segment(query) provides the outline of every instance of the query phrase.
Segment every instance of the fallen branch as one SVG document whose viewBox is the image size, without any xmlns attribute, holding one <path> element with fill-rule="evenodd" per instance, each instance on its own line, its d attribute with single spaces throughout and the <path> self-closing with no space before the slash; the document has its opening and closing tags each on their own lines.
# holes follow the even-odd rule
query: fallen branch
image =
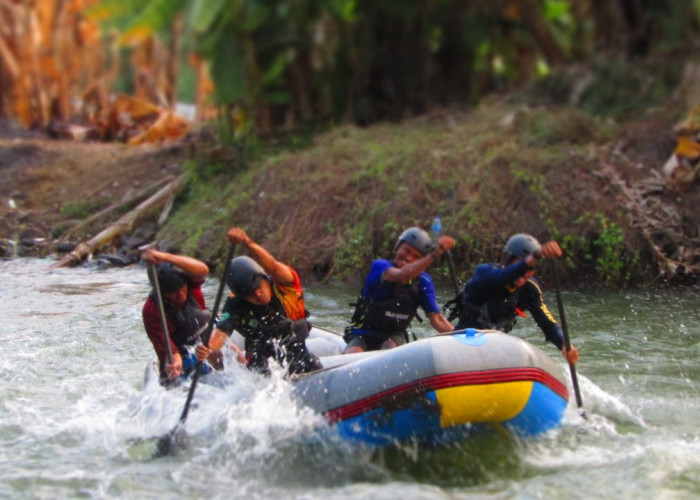
<svg viewBox="0 0 700 500">
<path fill-rule="evenodd" d="M 626 200 L 628 209 L 628 215 L 633 223 L 640 228 L 643 236 L 656 258 L 661 273 L 666 277 L 675 277 L 679 272 L 692 273 L 700 273 L 700 265 L 684 260 L 676 260 L 668 257 L 654 240 L 654 231 L 663 231 L 668 234 L 671 225 L 667 222 L 663 225 L 643 210 L 643 205 L 636 194 L 629 188 L 611 165 L 603 163 L 601 172 Z M 681 240 L 680 235 L 675 235 L 677 241 Z M 668 216 L 673 218 L 674 213 Z"/>
<path fill-rule="evenodd" d="M 71 252 L 50 267 L 55 268 L 76 265 L 99 249 L 109 244 L 117 237 L 123 233 L 131 231 L 135 223 L 146 216 L 155 208 L 164 204 L 182 190 L 187 183 L 188 178 L 187 174 L 182 174 L 165 186 L 152 196 L 140 204 L 133 210 L 123 216 L 112 225 L 105 229 L 88 241 L 80 244 Z"/>
<path fill-rule="evenodd" d="M 172 209 L 176 197 L 176 193 L 172 193 L 168 198 L 165 203 L 157 222 L 158 227 L 160 227 L 164 224 L 168 217 Z"/>
<path fill-rule="evenodd" d="M 66 241 L 69 237 L 88 226 L 94 222 L 105 217 L 111 213 L 136 201 L 136 200 L 144 198 L 147 194 L 163 185 L 163 184 L 172 180 L 170 177 L 161 180 L 148 186 L 147 188 L 130 197 L 126 200 L 111 205 L 96 213 L 72 227 L 62 236 L 61 240 Z"/>
</svg>

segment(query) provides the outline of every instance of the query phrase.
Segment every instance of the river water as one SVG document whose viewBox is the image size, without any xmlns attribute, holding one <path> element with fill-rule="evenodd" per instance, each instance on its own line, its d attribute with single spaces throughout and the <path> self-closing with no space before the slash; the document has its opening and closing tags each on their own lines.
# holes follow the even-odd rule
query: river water
<svg viewBox="0 0 700 500">
<path fill-rule="evenodd" d="M 700 498 L 700 400 L 698 392 L 700 345 L 700 306 L 698 290 L 639 292 L 563 292 L 570 335 L 582 354 L 577 370 L 587 420 L 571 402 L 562 427 L 544 437 L 522 441 L 503 435 L 480 436 L 459 445 L 440 449 L 400 448 L 375 451 L 354 448 L 336 438 L 319 417 L 293 403 L 289 386 L 277 371 L 265 380 L 235 365 L 197 387 L 186 426 L 189 443 L 174 456 L 152 459 L 156 440 L 173 429 L 184 406 L 187 388 L 166 391 L 154 383 L 144 384 L 144 369 L 154 354 L 141 325 L 140 308 L 149 289 L 144 269 L 136 267 L 117 269 L 50 269 L 51 260 L 22 259 L 0 263 L 3 320 L 0 326 L 0 498 L 297 498 L 301 499 L 610 498 Z M 338 331 L 343 329 L 356 290 L 337 284 L 306 286 L 307 300 L 315 325 Z M 563 359 L 527 319 L 514 333 L 538 346 L 557 360 Z M 212 278 L 205 286 L 205 296 L 212 305 L 219 284 Z M 423 324 L 415 328 L 418 337 L 429 333 Z M 554 294 L 546 296 L 555 312 Z"/>
</svg>

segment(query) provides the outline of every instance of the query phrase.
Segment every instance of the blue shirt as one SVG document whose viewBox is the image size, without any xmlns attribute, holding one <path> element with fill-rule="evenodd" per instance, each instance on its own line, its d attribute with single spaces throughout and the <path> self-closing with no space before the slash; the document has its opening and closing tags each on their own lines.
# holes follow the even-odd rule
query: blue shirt
<svg viewBox="0 0 700 500">
<path fill-rule="evenodd" d="M 488 302 L 501 303 L 506 304 L 507 298 L 518 292 L 516 304 L 507 306 L 507 311 L 503 310 L 498 311 L 510 317 L 515 317 L 516 313 L 515 306 L 521 311 L 529 311 L 547 339 L 560 350 L 563 344 L 563 332 L 548 308 L 544 300 L 540 284 L 534 277 L 529 278 L 519 290 L 514 286 L 514 282 L 525 275 L 530 268 L 523 259 L 504 267 L 491 263 L 480 264 L 476 267 L 474 275 L 466 284 L 462 292 L 467 302 L 481 306 Z M 478 325 L 469 324 L 460 318 L 457 328 L 478 327 Z M 491 319 L 496 323 L 506 318 L 496 317 Z"/>
<path fill-rule="evenodd" d="M 385 259 L 377 259 L 373 263 L 366 277 L 362 292 L 362 296 L 377 301 L 381 301 L 389 299 L 392 295 L 394 283 L 384 281 L 384 274 L 390 268 L 396 265 Z M 422 272 L 418 277 L 418 303 L 426 315 L 439 313 L 440 309 L 437 303 L 435 288 L 431 276 L 426 272 Z M 353 334 L 364 334 L 369 332 L 363 329 L 353 328 Z"/>
</svg>

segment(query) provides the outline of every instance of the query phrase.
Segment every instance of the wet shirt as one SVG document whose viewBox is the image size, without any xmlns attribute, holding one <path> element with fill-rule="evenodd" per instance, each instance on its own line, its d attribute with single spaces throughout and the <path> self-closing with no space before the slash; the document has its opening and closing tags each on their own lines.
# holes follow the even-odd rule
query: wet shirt
<svg viewBox="0 0 700 500">
<path fill-rule="evenodd" d="M 157 301 L 153 296 L 149 295 L 142 309 L 142 316 L 145 329 L 148 336 L 161 363 L 167 358 L 167 349 L 159 311 Z M 167 304 L 164 298 L 164 304 L 166 312 L 166 322 L 170 336 L 172 353 L 181 352 L 185 351 L 185 346 L 176 344 L 178 324 L 171 315 L 167 312 L 171 305 Z M 201 287 L 203 282 L 188 282 L 188 296 L 187 300 L 190 304 L 194 303 L 201 311 L 205 310 L 205 301 Z"/>
</svg>

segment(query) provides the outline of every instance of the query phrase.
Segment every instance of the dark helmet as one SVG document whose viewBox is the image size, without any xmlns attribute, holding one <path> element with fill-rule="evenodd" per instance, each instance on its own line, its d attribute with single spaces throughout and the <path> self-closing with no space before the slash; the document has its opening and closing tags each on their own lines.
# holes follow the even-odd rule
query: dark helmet
<svg viewBox="0 0 700 500">
<path fill-rule="evenodd" d="M 516 259 L 522 259 L 541 250 L 541 246 L 537 239 L 528 234 L 520 233 L 514 235 L 509 239 L 504 248 L 504 260 L 506 263 Z"/>
<path fill-rule="evenodd" d="M 169 262 L 162 262 L 156 266 L 156 274 L 157 272 L 159 286 L 162 293 L 171 293 L 180 290 L 188 281 L 188 276 L 183 270 Z M 148 278 L 151 286 L 155 287 L 155 283 L 151 265 L 148 269 Z"/>
<path fill-rule="evenodd" d="M 429 234 L 423 229 L 416 227 L 412 227 L 405 230 L 399 237 L 394 248 L 397 249 L 401 242 L 406 242 L 423 254 L 426 255 L 434 251 L 436 247 Z"/>
<path fill-rule="evenodd" d="M 226 280 L 228 285 L 232 292 L 237 295 L 243 297 L 250 295 L 259 287 L 262 280 L 266 278 L 266 274 L 264 270 L 256 261 L 249 257 L 245 256 L 240 256 L 233 259 L 230 264 L 230 268 Z"/>
</svg>

